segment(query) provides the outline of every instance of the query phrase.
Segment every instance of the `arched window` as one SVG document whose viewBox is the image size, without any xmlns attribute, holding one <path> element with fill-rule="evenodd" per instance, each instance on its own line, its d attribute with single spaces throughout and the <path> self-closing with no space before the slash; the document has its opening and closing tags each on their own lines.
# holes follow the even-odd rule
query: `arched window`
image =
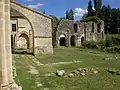
<svg viewBox="0 0 120 90">
<path fill-rule="evenodd" d="M 77 24 L 74 24 L 74 33 L 77 33 L 78 32 L 78 28 Z"/>
</svg>

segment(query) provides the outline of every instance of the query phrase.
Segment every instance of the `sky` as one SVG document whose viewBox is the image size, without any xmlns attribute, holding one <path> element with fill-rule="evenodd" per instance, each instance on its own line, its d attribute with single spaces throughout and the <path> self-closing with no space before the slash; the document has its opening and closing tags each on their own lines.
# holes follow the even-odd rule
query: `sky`
<svg viewBox="0 0 120 90">
<path fill-rule="evenodd" d="M 23 4 L 29 7 L 37 10 L 41 12 L 45 11 L 46 13 L 46 14 L 50 15 L 54 15 L 58 17 L 64 17 L 67 10 L 71 9 L 75 10 L 74 11 L 75 20 L 80 20 L 81 17 L 86 13 L 87 13 L 87 9 L 88 3 L 89 0 L 17 0 L 18 2 Z M 120 8 L 120 0 L 102 0 L 102 1 L 104 5 L 108 5 L 108 4 L 112 6 L 110 7 L 116 8 Z"/>
</svg>

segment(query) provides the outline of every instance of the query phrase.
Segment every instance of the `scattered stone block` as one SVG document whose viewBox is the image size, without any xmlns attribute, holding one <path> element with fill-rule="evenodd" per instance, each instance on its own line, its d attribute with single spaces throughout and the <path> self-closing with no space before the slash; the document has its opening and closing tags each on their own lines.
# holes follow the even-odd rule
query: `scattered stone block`
<svg viewBox="0 0 120 90">
<path fill-rule="evenodd" d="M 72 73 L 71 73 L 67 76 L 72 77 L 75 75 Z"/>
<path fill-rule="evenodd" d="M 97 74 L 99 72 L 96 70 L 92 72 L 95 74 Z"/>
<path fill-rule="evenodd" d="M 80 73 L 81 76 L 85 76 L 85 73 Z"/>
<path fill-rule="evenodd" d="M 82 70 L 82 68 L 78 68 L 77 71 L 81 72 Z"/>
<path fill-rule="evenodd" d="M 63 70 L 57 70 L 56 75 L 60 77 L 62 77 L 65 73 L 65 71 Z"/>
</svg>

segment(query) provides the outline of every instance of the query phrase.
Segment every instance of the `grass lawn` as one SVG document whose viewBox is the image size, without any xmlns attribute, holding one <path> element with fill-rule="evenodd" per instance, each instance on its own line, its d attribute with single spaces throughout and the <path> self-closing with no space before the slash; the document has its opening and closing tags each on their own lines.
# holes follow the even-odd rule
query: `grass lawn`
<svg viewBox="0 0 120 90">
<path fill-rule="evenodd" d="M 100 52 L 96 50 L 92 50 L 75 48 L 67 48 L 61 47 L 63 48 L 58 48 L 54 49 L 54 54 L 52 55 L 46 55 L 40 56 L 38 55 L 34 57 L 35 56 L 27 55 L 13 54 L 13 58 L 14 64 L 17 69 L 17 76 L 16 80 L 23 88 L 23 90 L 120 90 L 120 76 L 118 75 L 111 74 L 107 72 L 106 68 L 111 68 L 120 70 L 120 54 L 115 54 L 103 52 Z M 65 70 L 65 72 L 69 74 L 71 72 L 75 70 L 77 70 L 77 68 L 95 68 L 98 67 L 99 69 L 99 73 L 97 74 L 88 74 L 84 76 L 76 75 L 75 76 L 70 78 L 68 77 L 57 77 L 55 74 L 48 76 L 49 74 L 54 73 L 58 70 Z M 72 62 L 74 63 L 59 64 L 61 62 Z M 75 61 L 80 61 L 77 63 L 75 63 Z M 57 63 L 57 64 L 53 64 L 53 63 Z"/>
</svg>

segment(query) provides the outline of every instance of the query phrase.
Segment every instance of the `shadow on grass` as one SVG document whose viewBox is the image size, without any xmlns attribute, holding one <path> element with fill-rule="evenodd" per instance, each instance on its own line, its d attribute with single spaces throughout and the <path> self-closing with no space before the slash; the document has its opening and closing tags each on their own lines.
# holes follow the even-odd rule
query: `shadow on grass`
<svg viewBox="0 0 120 90">
<path fill-rule="evenodd" d="M 24 54 L 29 55 L 33 55 L 35 54 L 31 51 L 33 50 L 25 49 L 15 49 L 17 50 L 12 50 L 12 54 Z"/>
</svg>

